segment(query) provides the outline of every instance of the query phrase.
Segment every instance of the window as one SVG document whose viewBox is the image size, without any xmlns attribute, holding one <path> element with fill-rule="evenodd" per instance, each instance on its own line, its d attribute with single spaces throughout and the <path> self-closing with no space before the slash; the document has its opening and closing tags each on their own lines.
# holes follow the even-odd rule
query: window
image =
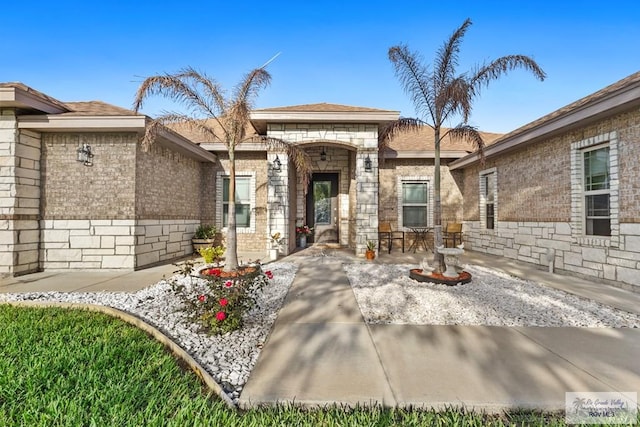
<svg viewBox="0 0 640 427">
<path fill-rule="evenodd" d="M 610 202 L 610 165 L 609 163 L 610 155 L 608 146 L 601 146 L 588 149 L 583 151 L 583 165 L 585 220 L 585 235 L 611 236 Z"/>
<path fill-rule="evenodd" d="M 428 189 L 427 182 L 416 182 L 402 181 L 402 224 L 406 227 L 426 227 L 428 223 L 427 209 L 428 205 Z"/>
<path fill-rule="evenodd" d="M 488 230 L 495 230 L 497 197 L 497 182 L 496 167 L 480 172 L 480 222 L 481 228 Z"/>
<path fill-rule="evenodd" d="M 616 130 L 571 143 L 571 232 L 575 242 L 582 245 L 610 247 L 618 248 L 620 244 L 619 195 L 619 161 L 618 138 Z"/>
<path fill-rule="evenodd" d="M 238 171 L 236 174 L 236 192 L 235 196 L 236 218 L 236 225 L 238 233 L 255 233 L 256 220 L 254 211 L 256 206 L 256 175 L 255 171 Z M 216 174 L 215 202 L 216 204 L 216 225 L 221 229 L 228 226 L 229 186 L 229 176 L 221 171 Z"/>
<path fill-rule="evenodd" d="M 236 176 L 236 192 L 235 199 L 236 203 L 235 207 L 236 213 L 236 227 L 249 227 L 251 222 L 251 216 L 250 177 L 240 177 Z M 225 176 L 223 183 L 223 209 L 222 213 L 223 217 L 223 228 L 228 225 L 229 186 L 230 179 Z"/>
</svg>

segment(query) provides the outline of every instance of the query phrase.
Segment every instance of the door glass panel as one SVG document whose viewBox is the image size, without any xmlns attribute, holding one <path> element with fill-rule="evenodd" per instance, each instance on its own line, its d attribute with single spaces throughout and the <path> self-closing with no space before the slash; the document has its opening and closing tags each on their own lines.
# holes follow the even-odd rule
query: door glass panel
<svg viewBox="0 0 640 427">
<path fill-rule="evenodd" d="M 314 208 L 315 216 L 315 225 L 330 224 L 331 222 L 331 181 L 317 181 L 313 183 Z"/>
</svg>

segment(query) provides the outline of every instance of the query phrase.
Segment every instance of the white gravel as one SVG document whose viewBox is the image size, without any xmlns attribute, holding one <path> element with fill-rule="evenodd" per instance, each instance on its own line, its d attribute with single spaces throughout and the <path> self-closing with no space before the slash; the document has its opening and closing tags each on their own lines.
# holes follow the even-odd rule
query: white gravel
<svg viewBox="0 0 640 427">
<path fill-rule="evenodd" d="M 357 300 L 366 322 L 381 324 L 479 325 L 504 326 L 591 327 L 640 328 L 640 316 L 629 313 L 580 297 L 478 266 L 465 266 L 465 270 L 473 274 L 472 282 L 464 285 L 452 286 L 422 283 L 409 279 L 409 271 L 415 265 L 394 265 L 362 263 L 344 265 Z"/>
</svg>

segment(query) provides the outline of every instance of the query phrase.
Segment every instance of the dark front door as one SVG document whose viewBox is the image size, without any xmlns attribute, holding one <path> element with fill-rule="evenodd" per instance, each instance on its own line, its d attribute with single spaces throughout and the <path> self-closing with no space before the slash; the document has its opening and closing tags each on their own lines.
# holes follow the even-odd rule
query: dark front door
<svg viewBox="0 0 640 427">
<path fill-rule="evenodd" d="M 313 173 L 309 190 L 307 194 L 307 224 L 314 228 L 314 232 L 312 240 L 315 243 L 338 243 L 338 173 Z"/>
</svg>

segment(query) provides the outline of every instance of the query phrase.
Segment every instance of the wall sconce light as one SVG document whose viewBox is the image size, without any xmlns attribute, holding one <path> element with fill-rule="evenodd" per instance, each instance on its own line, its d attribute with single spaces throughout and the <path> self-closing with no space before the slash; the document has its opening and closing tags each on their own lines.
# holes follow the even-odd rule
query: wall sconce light
<svg viewBox="0 0 640 427">
<path fill-rule="evenodd" d="M 323 146 L 321 153 L 320 154 L 320 160 L 322 161 L 326 161 L 327 157 L 327 152 L 326 154 L 325 150 Z"/>
<path fill-rule="evenodd" d="M 82 162 L 85 166 L 93 166 L 92 160 L 94 156 L 92 152 L 91 147 L 89 144 L 83 143 L 82 147 L 78 148 L 77 151 L 77 160 L 78 162 Z"/>
<path fill-rule="evenodd" d="M 276 172 L 280 172 L 282 167 L 282 164 L 277 154 L 276 157 L 274 161 L 273 162 L 273 170 Z"/>
<path fill-rule="evenodd" d="M 366 172 L 371 172 L 372 170 L 372 162 L 369 155 L 367 155 L 367 156 L 364 160 L 364 168 Z"/>
</svg>

